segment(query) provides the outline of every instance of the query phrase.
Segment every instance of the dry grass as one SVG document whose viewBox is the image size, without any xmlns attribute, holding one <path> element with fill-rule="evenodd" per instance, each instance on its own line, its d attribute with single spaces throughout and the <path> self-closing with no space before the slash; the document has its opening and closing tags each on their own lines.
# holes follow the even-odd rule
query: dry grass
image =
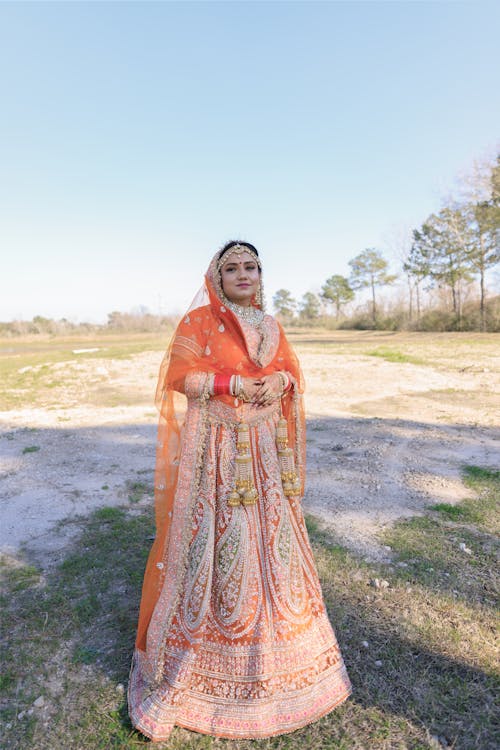
<svg viewBox="0 0 500 750">
<path fill-rule="evenodd" d="M 0 410 L 22 408 L 26 406 L 51 408 L 63 403 L 70 405 L 87 404 L 98 407 L 151 403 L 151 388 L 134 388 L 128 391 L 126 386 L 114 381 L 112 369 L 110 375 L 100 373 L 100 368 L 109 369 L 110 362 L 115 362 L 119 368 L 120 361 L 131 360 L 147 352 L 154 354 L 154 376 L 170 335 L 162 334 L 122 334 L 81 337 L 41 337 L 0 339 L 0 379 L 3 384 L 0 394 Z M 321 354 L 377 356 L 391 362 L 406 362 L 452 372 L 483 370 L 500 373 L 499 334 L 397 332 L 375 331 L 331 331 L 290 329 L 289 338 L 301 354 Z M 98 348 L 98 351 L 74 354 L 73 349 Z"/>
<path fill-rule="evenodd" d="M 493 702 L 495 687 L 495 582 L 491 573 L 495 542 L 489 527 L 498 521 L 499 474 L 476 467 L 465 469 L 466 481 L 480 491 L 479 499 L 460 504 L 464 515 L 453 520 L 445 507 L 430 509 L 428 515 L 398 522 L 384 541 L 392 547 L 395 557 L 393 564 L 369 565 L 346 551 L 322 530 L 315 517 L 306 518 L 326 601 L 355 691 L 348 701 L 318 721 L 291 734 L 255 741 L 229 741 L 201 735 L 176 727 L 169 742 L 169 749 L 225 747 L 244 750 L 256 747 L 274 749 L 301 747 L 305 750 L 382 750 L 401 748 L 417 750 L 450 746 L 457 750 L 492 750 L 498 746 L 493 723 Z M 129 503 L 121 508 L 102 508 L 89 519 L 79 518 L 80 536 L 59 568 L 45 574 L 29 565 L 6 559 L 3 564 L 4 594 L 2 600 L 7 647 L 3 679 L 3 718 L 6 728 L 2 747 L 6 750 L 33 749 L 99 750 L 135 748 L 148 742 L 130 726 L 124 693 L 132 651 L 143 570 L 153 531 L 149 486 L 141 482 L 129 487 Z M 388 580 L 388 588 L 374 588 L 374 578 Z M 459 548 L 461 539 L 473 550 L 471 556 Z M 42 708 L 32 705 L 41 695 L 45 698 Z"/>
<path fill-rule="evenodd" d="M 498 603 L 496 568 L 499 522 L 499 475 L 489 467 L 464 467 L 464 479 L 480 496 L 454 505 L 443 503 L 428 507 L 424 515 L 398 521 L 381 541 L 392 548 L 392 564 L 369 564 L 338 544 L 311 515 L 306 518 L 327 605 L 355 691 L 348 701 L 320 720 L 293 733 L 263 740 L 231 742 L 176 728 L 167 746 L 173 750 L 224 747 L 233 750 L 301 748 L 308 750 L 422 750 L 450 747 L 454 750 L 492 750 L 500 745 L 500 738 L 495 732 L 493 698 L 498 686 L 495 607 Z M 3 750 L 123 750 L 149 744 L 129 723 L 124 695 L 132 651 L 144 564 L 153 533 L 150 486 L 137 480 L 122 488 L 127 502 L 120 508 L 106 508 L 72 522 L 80 532 L 57 569 L 38 570 L 27 557 L 3 559 L 2 613 L 4 656 L 2 679 Z M 83 405 L 106 406 L 147 403 L 150 407 L 157 367 L 166 344 L 165 335 L 136 334 L 124 340 L 124 336 L 2 342 L 0 409 Z M 373 355 L 406 367 L 405 362 L 451 372 L 499 373 L 498 334 L 438 334 L 371 331 L 293 331 L 289 335 L 300 354 Z M 460 403 L 482 398 L 486 406 L 494 396 L 484 386 L 481 398 L 466 390 L 426 391 L 428 399 Z M 123 378 L 142 357 L 142 368 L 135 381 Z M 72 348 L 103 347 L 99 352 L 72 354 Z M 37 452 L 37 435 L 30 435 L 26 452 Z M 388 588 L 375 588 L 374 579 L 387 580 Z M 102 366 L 110 370 L 109 379 L 94 371 Z M 121 366 L 120 377 L 113 379 L 113 369 Z M 42 695 L 43 706 L 33 704 Z"/>
</svg>

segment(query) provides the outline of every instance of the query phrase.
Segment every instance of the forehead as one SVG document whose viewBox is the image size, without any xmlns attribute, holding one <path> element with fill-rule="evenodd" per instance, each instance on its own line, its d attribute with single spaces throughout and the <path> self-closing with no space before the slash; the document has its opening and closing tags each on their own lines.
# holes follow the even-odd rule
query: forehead
<svg viewBox="0 0 500 750">
<path fill-rule="evenodd" d="M 230 264 L 243 264 L 249 262 L 256 263 L 254 256 L 247 252 L 246 251 L 238 253 L 229 251 L 227 255 L 227 259 L 223 262 L 222 268 Z"/>
</svg>

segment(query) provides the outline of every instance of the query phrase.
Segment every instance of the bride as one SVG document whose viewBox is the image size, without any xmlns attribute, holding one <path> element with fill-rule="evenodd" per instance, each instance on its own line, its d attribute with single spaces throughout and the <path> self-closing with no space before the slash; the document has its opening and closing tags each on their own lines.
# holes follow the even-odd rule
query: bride
<svg viewBox="0 0 500 750">
<path fill-rule="evenodd" d="M 134 726 L 154 741 L 165 741 L 175 725 L 217 737 L 254 739 L 292 732 L 330 712 L 350 695 L 352 688 L 332 625 L 327 614 L 301 506 L 305 476 L 305 421 L 303 399 L 304 384 L 300 366 L 279 322 L 264 311 L 261 258 L 251 243 L 231 241 L 213 256 L 201 288 L 177 328 L 161 364 L 155 399 L 159 417 L 155 480 L 156 535 L 146 566 L 128 690 L 129 715 Z M 181 417 L 175 405 L 180 398 L 187 405 Z"/>
</svg>

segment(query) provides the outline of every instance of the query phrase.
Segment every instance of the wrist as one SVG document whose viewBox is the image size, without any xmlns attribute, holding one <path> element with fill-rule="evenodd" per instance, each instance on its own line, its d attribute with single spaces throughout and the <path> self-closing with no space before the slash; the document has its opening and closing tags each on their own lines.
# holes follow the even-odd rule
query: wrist
<svg viewBox="0 0 500 750">
<path fill-rule="evenodd" d="M 242 380 L 241 375 L 235 373 L 231 375 L 223 374 L 216 374 L 214 377 L 214 382 L 212 395 L 218 396 L 219 395 L 226 395 L 239 396 L 242 391 Z"/>
</svg>

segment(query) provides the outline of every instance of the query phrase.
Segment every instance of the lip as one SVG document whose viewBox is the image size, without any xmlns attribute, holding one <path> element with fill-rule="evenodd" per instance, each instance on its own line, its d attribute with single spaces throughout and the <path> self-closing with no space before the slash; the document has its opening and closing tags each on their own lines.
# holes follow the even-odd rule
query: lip
<svg viewBox="0 0 500 750">
<path fill-rule="evenodd" d="M 241 284 L 237 284 L 238 287 L 244 287 L 246 288 L 250 286 L 250 284 L 243 283 Z"/>
</svg>

